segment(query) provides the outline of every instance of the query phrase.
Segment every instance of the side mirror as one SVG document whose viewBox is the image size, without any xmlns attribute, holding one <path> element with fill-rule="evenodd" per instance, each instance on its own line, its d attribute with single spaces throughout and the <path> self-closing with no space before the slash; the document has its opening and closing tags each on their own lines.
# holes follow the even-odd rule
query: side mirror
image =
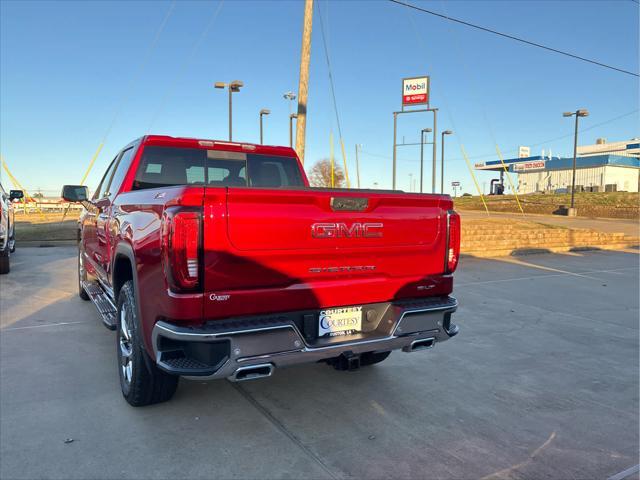
<svg viewBox="0 0 640 480">
<path fill-rule="evenodd" d="M 10 200 L 11 201 L 24 198 L 24 194 L 22 190 L 10 190 L 9 198 Z"/>
<path fill-rule="evenodd" d="M 78 202 L 80 203 L 88 201 L 88 187 L 81 185 L 64 185 L 62 191 L 61 197 L 65 200 L 71 202 Z"/>
</svg>

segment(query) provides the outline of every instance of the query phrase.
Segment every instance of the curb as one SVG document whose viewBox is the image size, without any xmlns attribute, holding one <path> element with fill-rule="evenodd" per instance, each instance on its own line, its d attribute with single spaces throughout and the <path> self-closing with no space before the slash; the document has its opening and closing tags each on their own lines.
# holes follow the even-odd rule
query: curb
<svg viewBox="0 0 640 480">
<path fill-rule="evenodd" d="M 540 248 L 530 247 L 526 247 L 521 249 L 513 248 L 490 250 L 483 250 L 461 251 L 461 257 L 492 258 L 512 256 L 523 256 L 550 253 L 573 252 L 596 251 L 605 250 L 636 249 L 640 249 L 640 244 L 637 242 L 622 242 L 618 243 L 605 245 L 598 245 L 578 246 L 580 245 L 556 247 L 552 246 L 548 247 L 541 246 Z"/>
</svg>

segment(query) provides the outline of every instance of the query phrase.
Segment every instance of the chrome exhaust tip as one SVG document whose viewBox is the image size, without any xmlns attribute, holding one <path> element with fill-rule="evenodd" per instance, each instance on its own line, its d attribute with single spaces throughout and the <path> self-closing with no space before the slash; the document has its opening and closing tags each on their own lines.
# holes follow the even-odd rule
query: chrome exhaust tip
<svg viewBox="0 0 640 480">
<path fill-rule="evenodd" d="M 409 346 L 403 348 L 403 351 L 408 352 L 412 352 L 420 350 L 431 349 L 435 344 L 437 340 L 433 337 L 428 337 L 430 338 L 425 338 L 413 341 Z"/>
<path fill-rule="evenodd" d="M 253 365 L 241 367 L 236 370 L 228 379 L 235 382 L 251 380 L 268 377 L 272 375 L 275 367 L 270 363 L 265 364 Z"/>
</svg>

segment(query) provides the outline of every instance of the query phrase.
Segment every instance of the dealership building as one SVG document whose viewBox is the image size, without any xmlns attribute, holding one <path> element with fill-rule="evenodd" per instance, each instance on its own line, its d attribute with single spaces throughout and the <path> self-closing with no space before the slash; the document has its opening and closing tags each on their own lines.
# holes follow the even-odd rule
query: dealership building
<svg viewBox="0 0 640 480">
<path fill-rule="evenodd" d="M 608 143 L 603 139 L 599 139 L 595 145 L 579 146 L 577 150 L 576 169 L 576 191 L 592 191 L 596 192 L 615 191 L 638 192 L 640 181 L 640 137 L 627 141 Z M 573 168 L 573 157 L 533 156 L 528 155 L 528 148 L 521 146 L 520 157 L 503 160 L 509 172 L 517 175 L 517 185 L 518 193 L 553 192 L 571 191 Z M 494 185 L 501 188 L 504 183 L 503 179 L 504 169 L 502 160 L 494 160 L 474 165 L 477 170 L 498 172 L 501 176 L 492 181 L 492 192 L 495 192 Z"/>
</svg>

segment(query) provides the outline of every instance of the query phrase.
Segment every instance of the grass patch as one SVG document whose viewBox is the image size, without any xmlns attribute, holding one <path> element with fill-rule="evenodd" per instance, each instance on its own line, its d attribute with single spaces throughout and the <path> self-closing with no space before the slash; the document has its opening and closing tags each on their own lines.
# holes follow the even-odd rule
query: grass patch
<svg viewBox="0 0 640 480">
<path fill-rule="evenodd" d="M 604 192 L 600 193 L 582 192 L 575 195 L 575 203 L 579 216 L 621 218 L 638 218 L 640 214 L 640 197 L 639 193 L 621 192 Z M 569 206 L 571 201 L 571 194 L 530 194 L 519 196 L 520 203 L 526 213 L 540 213 L 547 214 L 558 213 L 558 209 L 562 206 Z M 484 196 L 489 211 L 504 212 L 520 212 L 514 195 L 502 195 L 500 196 Z M 461 210 L 484 210 L 483 204 L 479 196 L 467 196 L 454 199 L 455 207 Z"/>
<path fill-rule="evenodd" d="M 41 241 L 64 240 L 75 240 L 77 237 L 78 213 L 72 211 L 66 217 L 63 222 L 63 213 L 32 213 L 28 214 L 16 213 L 15 219 L 16 239 L 18 246 L 21 241 Z"/>
</svg>

